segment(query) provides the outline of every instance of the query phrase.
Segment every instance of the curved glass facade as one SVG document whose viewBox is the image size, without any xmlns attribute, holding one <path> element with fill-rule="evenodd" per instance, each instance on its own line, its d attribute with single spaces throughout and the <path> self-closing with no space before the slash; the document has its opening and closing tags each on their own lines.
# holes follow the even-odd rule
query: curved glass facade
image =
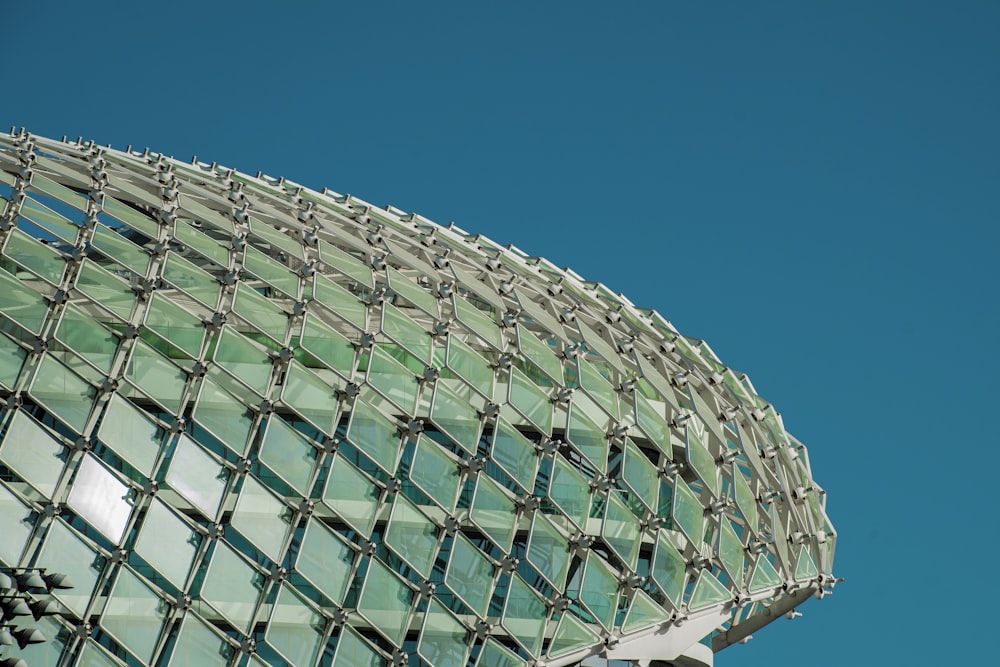
<svg viewBox="0 0 1000 667">
<path fill-rule="evenodd" d="M 284 180 L 85 143 L 48 140 L 21 133 L 0 137 L 0 425 L 0 564 L 65 572 L 75 587 L 53 592 L 61 612 L 39 624 L 52 641 L 21 653 L 32 664 L 61 665 L 467 665 L 574 664 L 586 659 L 672 659 L 702 640 L 718 651 L 830 585 L 835 536 L 803 448 L 745 377 L 722 364 L 704 342 L 683 337 L 661 316 L 538 258 L 392 208 L 378 209 L 350 196 L 311 191 Z"/>
</svg>

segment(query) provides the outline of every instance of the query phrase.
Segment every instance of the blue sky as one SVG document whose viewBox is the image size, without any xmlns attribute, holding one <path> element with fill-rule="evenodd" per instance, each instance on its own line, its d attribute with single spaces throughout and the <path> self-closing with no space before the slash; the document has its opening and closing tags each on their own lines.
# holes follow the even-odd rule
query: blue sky
<svg viewBox="0 0 1000 667">
<path fill-rule="evenodd" d="M 979 663 L 996 653 L 989 642 L 975 639 L 995 609 L 997 528 L 992 479 L 997 435 L 989 426 L 1000 410 L 996 353 L 1000 251 L 1000 2 L 742 2 L 530 3 L 219 3 L 12 2 L 2 5 L 0 123 L 48 136 L 80 136 L 117 147 L 144 146 L 183 159 L 198 158 L 397 206 L 548 258 L 662 313 L 687 335 L 706 339 L 724 362 L 749 374 L 760 393 L 776 405 L 790 431 L 808 445 L 815 476 L 828 492 L 828 510 L 841 535 L 836 570 L 847 580 L 831 598 L 806 603 L 801 620 L 776 622 L 749 642 L 717 656 L 717 665 Z"/>
</svg>

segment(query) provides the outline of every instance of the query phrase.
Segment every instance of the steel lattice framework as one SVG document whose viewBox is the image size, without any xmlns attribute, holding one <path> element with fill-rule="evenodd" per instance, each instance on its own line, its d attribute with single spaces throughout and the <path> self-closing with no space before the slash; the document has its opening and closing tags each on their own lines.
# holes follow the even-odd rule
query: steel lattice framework
<svg viewBox="0 0 1000 667">
<path fill-rule="evenodd" d="M 0 511 L 2 564 L 67 572 L 75 588 L 53 592 L 62 613 L 42 625 L 53 641 L 24 651 L 29 661 L 51 665 L 332 665 L 425 664 L 440 667 L 572 664 L 588 658 L 670 660 L 705 639 L 716 652 L 830 587 L 835 536 L 803 448 L 745 376 L 724 366 L 704 342 L 684 337 L 656 313 L 540 259 L 414 215 L 258 174 L 252 177 L 215 165 L 20 133 L 0 137 Z"/>
</svg>

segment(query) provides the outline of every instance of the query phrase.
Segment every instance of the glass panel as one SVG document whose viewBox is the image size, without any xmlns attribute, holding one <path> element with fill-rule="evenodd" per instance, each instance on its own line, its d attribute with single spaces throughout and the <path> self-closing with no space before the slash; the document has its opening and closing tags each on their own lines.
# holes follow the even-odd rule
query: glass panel
<svg viewBox="0 0 1000 667">
<path fill-rule="evenodd" d="M 28 353 L 7 337 L 0 335 L 0 384 L 9 390 L 13 388 L 16 383 L 25 359 Z"/>
<path fill-rule="evenodd" d="M 661 590 L 675 607 L 680 608 L 685 583 L 686 562 L 682 555 L 666 536 L 665 532 L 661 530 L 658 533 L 650 574 Z"/>
<path fill-rule="evenodd" d="M 418 573 L 425 579 L 429 579 L 431 568 L 437 555 L 438 545 L 437 528 L 401 493 L 395 496 L 391 515 L 385 533 L 385 544 L 394 551 Z"/>
<path fill-rule="evenodd" d="M 602 534 L 605 540 L 630 569 L 635 569 L 641 541 L 641 527 L 638 520 L 621 499 L 617 491 L 610 491 L 605 507 L 605 516 L 602 528 Z"/>
<path fill-rule="evenodd" d="M 172 667 L 189 667 L 198 665 L 227 664 L 232 651 L 226 642 L 204 621 L 192 612 L 188 611 L 184 618 L 168 664 Z"/>
<path fill-rule="evenodd" d="M 375 627 L 385 638 L 398 647 L 402 645 L 409 623 L 410 610 L 413 593 L 400 579 L 378 560 L 372 559 L 369 563 L 368 570 L 357 607 L 359 613 Z"/>
<path fill-rule="evenodd" d="M 447 356 L 447 366 L 472 387 L 488 398 L 492 398 L 493 392 L 494 372 L 488 361 L 454 335 L 449 335 L 448 339 Z"/>
<path fill-rule="evenodd" d="M 359 398 L 354 403 L 346 438 L 376 464 L 390 475 L 394 474 L 400 452 L 400 434 L 395 421 L 370 404 Z"/>
<path fill-rule="evenodd" d="M 88 640 L 84 645 L 75 667 L 117 667 L 123 663 L 111 657 L 105 650 L 91 640 Z M 59 658 L 58 654 L 53 656 L 49 663 L 52 664 Z M 59 644 L 53 644 L 54 649 Z M 47 638 L 52 635 L 46 634 Z"/>
<path fill-rule="evenodd" d="M 118 641 L 144 662 L 151 660 L 163 624 L 170 612 L 170 606 L 129 570 L 123 567 L 119 570 L 118 579 L 109 597 L 99 624 Z"/>
<path fill-rule="evenodd" d="M 272 608 L 270 620 L 265 637 L 266 641 L 293 665 L 309 666 L 315 663 L 320 651 L 325 633 L 325 622 L 322 617 L 301 600 L 287 585 L 283 584 L 277 599 Z"/>
<path fill-rule="evenodd" d="M 354 345 L 346 338 L 313 316 L 307 314 L 304 319 L 303 327 L 300 341 L 302 348 L 348 380 L 352 379 L 355 366 L 355 354 Z"/>
<path fill-rule="evenodd" d="M 330 309 L 345 320 L 361 330 L 367 330 L 367 307 L 350 292 L 324 276 L 317 274 L 313 276 L 313 294 L 315 299 Z"/>
<path fill-rule="evenodd" d="M 625 483 L 652 514 L 656 515 L 659 492 L 659 482 L 657 470 L 631 440 L 626 439 L 623 461 L 622 478 Z"/>
<path fill-rule="evenodd" d="M 148 476 L 152 473 L 159 452 L 163 431 L 144 412 L 116 393 L 110 400 L 98 432 L 97 438 L 134 467 Z"/>
<path fill-rule="evenodd" d="M 260 451 L 260 460 L 279 476 L 303 497 L 308 497 L 312 473 L 317 457 L 317 450 L 310 441 L 276 415 L 272 415 L 268 420 Z"/>
<path fill-rule="evenodd" d="M 670 434 L 670 428 L 667 422 L 658 410 L 654 408 L 652 403 L 643 396 L 638 390 L 632 393 L 635 400 L 637 424 L 640 428 L 661 452 L 672 458 L 672 450 Z"/>
<path fill-rule="evenodd" d="M 175 413 L 180 410 L 180 402 L 188 381 L 188 375 L 152 347 L 138 340 L 133 347 L 125 377 L 160 405 L 169 411 Z"/>
<path fill-rule="evenodd" d="M 263 577 L 223 542 L 218 541 L 201 590 L 201 598 L 209 603 L 238 629 L 245 633 L 248 629 L 255 613 L 257 600 L 261 590 Z"/>
<path fill-rule="evenodd" d="M 416 285 L 408 278 L 392 267 L 387 267 L 387 274 L 390 289 L 412 304 L 436 318 L 439 314 L 436 297 L 425 288 Z"/>
<path fill-rule="evenodd" d="M 229 268 L 229 249 L 225 247 L 218 241 L 195 229 L 185 222 L 178 220 L 175 225 L 174 236 L 176 241 L 224 268 Z"/>
<path fill-rule="evenodd" d="M 7 318 L 16 322 L 31 332 L 36 334 L 40 333 L 48 311 L 48 304 L 43 297 L 6 271 L 0 268 L 0 312 Z"/>
<path fill-rule="evenodd" d="M 349 626 L 344 626 L 339 637 L 333 661 L 333 667 L 385 667 L 389 662 L 383 659 L 372 646 L 368 643 Z"/>
<path fill-rule="evenodd" d="M 171 458 L 170 465 L 166 475 L 166 481 L 175 491 L 186 499 L 209 519 L 214 520 L 228 484 L 229 472 L 202 448 L 185 434 L 181 434 Z"/>
<path fill-rule="evenodd" d="M 285 537 L 289 529 L 292 511 L 263 485 L 248 474 L 244 479 L 244 483 L 231 518 L 231 525 L 250 541 L 262 552 L 276 562 L 281 562 Z"/>
<path fill-rule="evenodd" d="M 23 478 L 46 497 L 51 498 L 63 469 L 66 452 L 63 446 L 42 427 L 25 413 L 17 409 L 14 413 L 0 447 L 0 460 L 13 471 Z"/>
<path fill-rule="evenodd" d="M 381 495 L 380 489 L 365 475 L 342 456 L 337 456 L 332 465 L 323 499 L 326 504 L 351 527 L 362 535 L 365 539 L 369 538 L 377 516 Z"/>
<path fill-rule="evenodd" d="M 64 241 L 71 245 L 75 245 L 76 239 L 80 228 L 68 219 L 36 201 L 30 197 L 25 197 L 22 202 L 20 215 L 51 235 Z"/>
<path fill-rule="evenodd" d="M 246 454 L 248 436 L 252 421 L 245 405 L 208 378 L 204 378 L 193 416 L 194 420 L 228 447 L 240 455 Z"/>
<path fill-rule="evenodd" d="M 267 391 L 271 379 L 273 363 L 271 359 L 263 348 L 253 341 L 237 332 L 232 327 L 223 326 L 213 356 L 214 361 L 253 390 L 262 395 Z"/>
<path fill-rule="evenodd" d="M 462 298 L 456 295 L 453 299 L 455 316 L 461 324 L 484 340 L 499 351 L 503 351 L 505 346 L 499 326 L 495 320 Z"/>
<path fill-rule="evenodd" d="M 264 223 L 257 219 L 257 215 L 251 215 L 250 222 L 251 233 L 260 237 L 275 248 L 279 248 L 287 254 L 301 260 L 303 251 L 301 243 L 288 231 L 279 231 L 274 223 L 270 224 Z"/>
<path fill-rule="evenodd" d="M 723 516 L 719 517 L 720 526 L 718 549 L 718 556 L 724 568 L 733 581 L 742 583 L 744 576 L 744 546 L 729 520 Z"/>
<path fill-rule="evenodd" d="M 432 406 L 430 412 L 430 419 L 439 429 L 471 455 L 475 455 L 477 450 L 480 430 L 480 416 L 477 410 L 458 394 L 447 386 L 446 381 L 439 379 L 435 384 Z"/>
<path fill-rule="evenodd" d="M 552 403 L 548 394 L 536 385 L 525 375 L 515 368 L 510 368 L 510 391 L 509 402 L 513 406 L 535 425 L 544 435 L 551 435 L 552 425 Z"/>
<path fill-rule="evenodd" d="M 586 557 L 586 561 L 579 596 L 580 600 L 604 628 L 610 630 L 613 626 L 617 610 L 619 594 L 619 583 L 615 571 L 593 552 L 589 552 Z"/>
<path fill-rule="evenodd" d="M 556 590 L 563 590 L 570 562 L 570 554 L 568 548 L 568 540 L 545 515 L 540 512 L 536 512 L 533 517 L 526 555 L 527 559 Z"/>
<path fill-rule="evenodd" d="M 687 462 L 698 476 L 707 486 L 715 497 L 719 497 L 719 482 L 718 467 L 714 458 L 709 452 L 705 444 L 689 425 L 686 429 L 686 440 Z"/>
<path fill-rule="evenodd" d="M 327 242 L 320 240 L 318 244 L 319 254 L 322 261 L 346 275 L 354 279 L 366 287 L 375 288 L 371 268 L 365 263 L 346 252 Z"/>
<path fill-rule="evenodd" d="M 98 530 L 113 543 L 117 544 L 121 541 L 131 513 L 132 505 L 130 489 L 94 458 L 90 454 L 83 456 L 66 502 L 75 512 Z"/>
<path fill-rule="evenodd" d="M 807 581 L 816 578 L 819 573 L 816 565 L 805 545 L 799 547 L 796 559 L 796 565 L 794 573 L 794 577 L 796 581 Z"/>
<path fill-rule="evenodd" d="M 563 365 L 550 346 L 536 338 L 534 334 L 522 326 L 517 325 L 517 338 L 521 354 L 533 363 L 552 380 L 554 384 L 561 385 L 563 381 Z"/>
<path fill-rule="evenodd" d="M 157 571 L 180 590 L 184 590 L 189 570 L 197 551 L 199 543 L 199 534 L 175 514 L 161 500 L 155 499 L 150 504 L 134 547 L 135 552 Z"/>
<path fill-rule="evenodd" d="M 547 614 L 547 607 L 543 598 L 530 587 L 516 574 L 512 574 L 508 588 L 508 592 L 501 619 L 502 626 L 511 634 L 513 638 L 533 656 L 537 656 L 540 650 L 545 629 Z"/>
<path fill-rule="evenodd" d="M 589 482 L 562 457 L 557 454 L 553 460 L 551 476 L 548 493 L 549 497 L 578 528 L 585 529 L 589 515 L 591 502 Z"/>
<path fill-rule="evenodd" d="M 707 570 L 702 570 L 696 583 L 689 602 L 689 610 L 692 612 L 729 602 L 733 595 Z"/>
<path fill-rule="evenodd" d="M 284 344 L 288 320 L 287 315 L 274 303 L 257 292 L 246 283 L 239 283 L 234 298 L 232 309 L 238 315 L 260 331 L 280 344 Z"/>
<path fill-rule="evenodd" d="M 50 571 L 66 574 L 73 586 L 73 589 L 55 589 L 51 594 L 62 602 L 78 617 L 84 616 L 104 560 L 99 558 L 97 552 L 85 543 L 65 524 L 60 520 L 54 520 L 39 551 L 36 566 L 46 568 Z M 5 525 L 4 549 L 8 546 L 11 537 Z M 8 516 L 6 506 L 3 516 Z"/>
<path fill-rule="evenodd" d="M 67 304 L 55 334 L 56 339 L 104 372 L 109 373 L 118 345 L 118 337 L 83 311 L 72 304 Z"/>
<path fill-rule="evenodd" d="M 476 663 L 478 667 L 524 667 L 525 662 L 517 655 L 491 639 L 487 639 L 478 658 Z"/>
<path fill-rule="evenodd" d="M 122 203 L 105 193 L 102 202 L 102 208 L 108 215 L 142 233 L 152 239 L 157 238 L 159 225 L 157 222 L 133 208 Z"/>
<path fill-rule="evenodd" d="M 566 655 L 578 650 L 602 643 L 601 637 L 592 632 L 585 623 L 579 620 L 567 610 L 561 617 L 554 634 L 548 653 L 551 658 L 555 658 Z"/>
<path fill-rule="evenodd" d="M 672 515 L 673 523 L 680 528 L 694 545 L 696 549 L 699 549 L 704 537 L 704 510 L 698 498 L 681 478 L 677 477 L 674 484 Z"/>
<path fill-rule="evenodd" d="M 450 514 L 454 512 L 461 486 L 462 479 L 460 469 L 456 461 L 435 442 L 420 434 L 417 439 L 410 471 L 410 480 Z"/>
<path fill-rule="evenodd" d="M 293 409 L 307 421 L 327 435 L 332 435 L 339 406 L 336 388 L 295 361 L 291 361 L 287 369 L 281 393 L 281 400 Z"/>
<path fill-rule="evenodd" d="M 401 410 L 408 415 L 413 415 L 415 410 L 418 386 L 417 378 L 412 371 L 388 354 L 383 348 L 376 346 L 371 351 L 367 378 L 367 382 L 390 400 Z"/>
<path fill-rule="evenodd" d="M 244 262 L 244 268 L 251 274 L 264 281 L 293 299 L 298 297 L 299 277 L 283 265 L 252 246 L 248 245 L 245 249 Z"/>
<path fill-rule="evenodd" d="M 162 278 L 211 309 L 214 309 L 217 304 L 221 286 L 213 276 L 187 260 L 174 253 L 167 253 L 162 270 Z"/>
<path fill-rule="evenodd" d="M 570 411 L 566 436 L 576 449 L 582 454 L 599 470 L 603 472 L 607 470 L 608 442 L 606 431 L 587 416 L 584 411 L 574 404 Z"/>
<path fill-rule="evenodd" d="M 471 520 L 482 529 L 485 534 L 506 553 L 510 550 L 516 526 L 517 512 L 515 505 L 498 484 L 483 474 L 479 474 L 469 515 Z"/>
<path fill-rule="evenodd" d="M 751 595 L 772 588 L 782 585 L 782 579 L 766 555 L 761 554 L 758 558 L 751 575 L 748 590 Z"/>
<path fill-rule="evenodd" d="M 200 319 L 189 311 L 159 293 L 154 293 L 151 299 L 146 313 L 145 326 L 192 357 L 199 357 L 205 333 L 205 327 Z"/>
<path fill-rule="evenodd" d="M 56 252 L 18 229 L 13 229 L 9 234 L 4 254 L 22 266 L 27 268 L 55 285 L 60 284 L 65 267 L 65 260 Z"/>
<path fill-rule="evenodd" d="M 37 190 L 82 212 L 88 211 L 89 198 L 74 191 L 36 172 L 31 175 L 30 184 L 32 188 Z"/>
<path fill-rule="evenodd" d="M 616 420 L 620 418 L 618 395 L 614 387 L 597 369 L 593 364 L 587 361 L 582 356 L 577 359 L 580 384 L 584 391 L 605 411 Z"/>
<path fill-rule="evenodd" d="M 432 597 L 425 612 L 421 634 L 417 646 L 417 653 L 433 667 L 465 667 L 469 649 L 468 645 L 469 631 L 439 602 Z"/>
<path fill-rule="evenodd" d="M 492 449 L 492 460 L 526 491 L 530 492 L 533 490 L 539 463 L 539 455 L 535 448 L 534 443 L 522 434 L 512 425 L 503 418 L 498 418 L 495 426 Z"/>
<path fill-rule="evenodd" d="M 0 558 L 4 563 L 12 566 L 18 564 L 26 541 L 31 533 L 34 522 L 32 511 L 4 486 L 0 484 L 0 532 L 4 536 L 0 541 Z M 53 571 L 64 572 L 55 569 Z"/>
<path fill-rule="evenodd" d="M 671 615 L 641 590 L 636 590 L 622 627 L 623 634 L 641 630 L 670 621 Z"/>
<path fill-rule="evenodd" d="M 148 270 L 149 262 L 149 255 L 139 246 L 113 231 L 102 225 L 98 224 L 95 228 L 89 244 L 114 261 L 140 276 L 145 276 Z"/>
<path fill-rule="evenodd" d="M 85 260 L 81 264 L 76 281 L 76 289 L 119 317 L 126 320 L 130 318 L 136 298 L 128 283 L 123 281 L 91 261 Z"/>
<path fill-rule="evenodd" d="M 316 519 L 311 519 L 307 525 L 294 568 L 319 590 L 337 605 L 343 605 L 345 596 L 352 579 L 354 552 L 340 536 Z"/>
<path fill-rule="evenodd" d="M 420 360 L 428 364 L 432 363 L 432 338 L 426 330 L 407 316 L 405 312 L 396 308 L 387 302 L 384 302 L 382 308 L 382 330 L 385 334 Z"/>
<path fill-rule="evenodd" d="M 457 533 L 452 544 L 450 558 L 445 575 L 445 583 L 461 600 L 481 618 L 486 617 L 493 590 L 494 568 L 491 562 L 462 533 Z"/>
</svg>

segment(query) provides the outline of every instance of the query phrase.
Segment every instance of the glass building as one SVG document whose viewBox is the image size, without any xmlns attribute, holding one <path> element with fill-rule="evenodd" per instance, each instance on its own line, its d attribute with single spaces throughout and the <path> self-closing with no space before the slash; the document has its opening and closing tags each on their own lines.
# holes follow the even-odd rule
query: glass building
<svg viewBox="0 0 1000 667">
<path fill-rule="evenodd" d="M 825 493 L 813 480 L 805 450 L 744 375 L 723 365 L 704 342 L 682 336 L 661 316 L 547 261 L 391 207 L 382 210 L 349 196 L 208 164 L 12 132 L 0 140 L 0 566 L 45 568 L 67 574 L 74 588 L 52 592 L 60 612 L 38 622 L 49 643 L 1 652 L 36 665 L 429 665 L 433 667 L 662 663 L 709 664 L 716 653 L 829 589 L 836 534 L 825 514 Z"/>
</svg>

